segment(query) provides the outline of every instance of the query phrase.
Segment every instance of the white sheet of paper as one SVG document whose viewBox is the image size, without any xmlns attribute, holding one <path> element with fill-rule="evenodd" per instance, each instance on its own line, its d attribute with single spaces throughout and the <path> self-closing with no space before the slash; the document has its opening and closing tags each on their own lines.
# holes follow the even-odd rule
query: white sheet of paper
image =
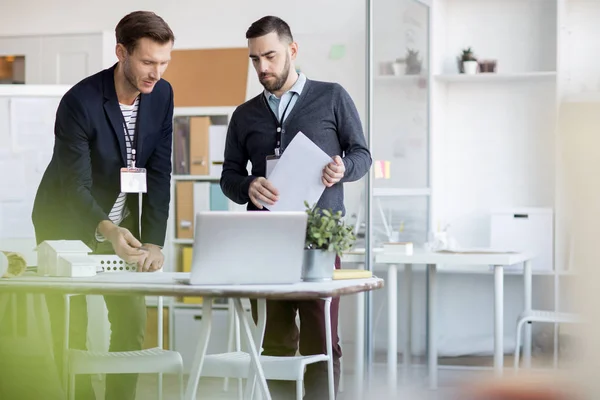
<svg viewBox="0 0 600 400">
<path fill-rule="evenodd" d="M 56 112 L 61 98 L 55 98 L 12 98 L 10 104 L 10 131 L 12 138 L 13 151 L 17 152 L 25 150 L 31 150 L 52 152 L 54 141 L 54 124 Z"/>
<path fill-rule="evenodd" d="M 276 165 L 279 160 L 277 159 L 269 159 L 271 160 L 266 160 L 266 177 L 268 180 L 270 176 L 274 169 Z"/>
<path fill-rule="evenodd" d="M 0 238 L 35 238 L 35 233 L 32 221 L 31 220 L 31 211 L 33 207 L 33 199 L 19 202 L 6 202 L 0 203 Z"/>
<path fill-rule="evenodd" d="M 262 204 L 271 211 L 302 211 L 306 209 L 304 202 L 306 201 L 312 206 L 319 200 L 325 188 L 322 179 L 322 172 L 325 166 L 333 160 L 322 150 L 301 132 L 298 132 L 283 153 L 270 175 L 269 180 L 279 192 L 279 200 L 273 205 Z"/>
<path fill-rule="evenodd" d="M 24 199 L 26 195 L 26 179 L 24 157 L 20 154 L 7 154 L 4 152 L 0 152 L 0 201 L 20 201 Z"/>
</svg>

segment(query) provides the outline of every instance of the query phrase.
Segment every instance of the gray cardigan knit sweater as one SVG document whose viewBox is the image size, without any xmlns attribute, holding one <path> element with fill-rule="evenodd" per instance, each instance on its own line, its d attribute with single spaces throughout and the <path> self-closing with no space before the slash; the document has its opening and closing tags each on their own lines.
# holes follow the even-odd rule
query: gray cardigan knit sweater
<svg viewBox="0 0 600 400">
<path fill-rule="evenodd" d="M 319 207 L 345 213 L 343 183 L 359 180 L 367 173 L 372 163 L 371 156 L 366 144 L 360 119 L 354 103 L 343 87 L 336 83 L 313 81 L 307 79 L 306 84 L 296 103 L 283 123 L 282 132 L 282 149 L 286 148 L 297 132 L 301 131 L 325 152 L 330 156 L 341 155 L 346 171 L 343 179 L 332 187 L 326 188 L 317 205 Z M 256 178 L 266 175 L 266 156 L 274 154 L 276 139 L 276 124 L 262 93 L 241 105 L 234 111 L 229 126 L 226 141 L 225 156 L 220 184 L 225 195 L 238 204 L 248 203 L 247 210 L 257 210 L 249 199 L 248 191 L 250 183 Z M 248 160 L 252 163 L 252 174 L 248 176 L 247 167 Z"/>
</svg>

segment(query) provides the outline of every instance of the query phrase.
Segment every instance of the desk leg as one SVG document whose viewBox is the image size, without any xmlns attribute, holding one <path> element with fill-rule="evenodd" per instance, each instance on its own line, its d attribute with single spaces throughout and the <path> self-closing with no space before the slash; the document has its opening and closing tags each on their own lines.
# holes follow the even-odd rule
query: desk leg
<svg viewBox="0 0 600 400">
<path fill-rule="evenodd" d="M 327 359 L 328 367 L 328 378 L 329 400 L 335 400 L 335 393 L 333 363 L 333 356 L 332 335 L 331 316 L 330 309 L 332 298 L 325 298 L 325 317 L 326 339 L 327 352 L 328 360 Z"/>
<path fill-rule="evenodd" d="M 363 383 L 365 379 L 364 361 L 365 355 L 365 296 L 363 291 L 355 296 L 357 301 L 356 308 L 357 317 L 356 320 L 357 324 L 356 329 L 355 350 L 356 354 L 356 364 L 355 387 L 356 398 L 361 399 L 363 398 Z"/>
<path fill-rule="evenodd" d="M 436 390 L 438 381 L 437 376 L 438 363 L 437 348 L 436 316 L 437 293 L 436 280 L 436 272 L 437 266 L 434 264 L 427 264 L 428 282 L 429 286 L 428 291 L 428 301 L 427 305 L 428 309 L 427 313 L 429 334 L 428 335 L 428 355 L 429 377 L 429 386 L 431 390 Z"/>
<path fill-rule="evenodd" d="M 403 362 L 404 366 L 403 377 L 406 383 L 411 364 L 412 334 L 412 264 L 406 264 L 404 270 L 404 289 L 406 309 L 405 311 L 404 322 L 405 328 L 403 348 Z"/>
<path fill-rule="evenodd" d="M 185 396 L 185 400 L 195 400 L 198 385 L 209 340 L 210 336 L 212 321 L 212 305 L 213 299 L 211 298 L 203 297 L 202 316 L 202 321 L 198 344 L 196 350 L 192 366 L 187 385 Z"/>
<path fill-rule="evenodd" d="M 397 344 L 398 331 L 397 314 L 397 265 L 391 264 L 388 269 L 388 275 L 386 284 L 388 289 L 388 348 L 388 384 L 391 395 L 394 396 L 397 390 L 397 367 L 398 363 Z"/>
<path fill-rule="evenodd" d="M 266 379 L 260 362 L 254 335 L 253 334 L 251 326 L 248 320 L 248 317 L 245 312 L 240 298 L 235 298 L 234 301 L 237 312 L 240 319 L 242 330 L 248 345 L 252 365 L 254 372 L 254 377 L 258 379 L 258 383 L 263 395 L 263 400 L 271 400 L 271 396 L 268 388 Z M 252 390 L 247 390 L 246 392 L 247 398 L 251 398 Z"/>
<path fill-rule="evenodd" d="M 504 349 L 503 340 L 504 326 L 503 322 L 504 317 L 503 308 L 503 292 L 504 270 L 503 266 L 494 266 L 494 281 L 495 285 L 494 296 L 494 316 L 495 320 L 494 327 L 494 371 L 496 376 L 501 376 L 503 372 L 503 356 L 504 358 L 503 349 Z"/>
<path fill-rule="evenodd" d="M 532 308 L 532 262 L 527 260 L 524 264 L 524 301 L 525 311 L 530 311 Z M 524 368 L 531 368 L 531 354 L 532 332 L 532 325 L 529 323 L 525 323 L 525 330 L 523 340 L 523 358 Z"/>
</svg>

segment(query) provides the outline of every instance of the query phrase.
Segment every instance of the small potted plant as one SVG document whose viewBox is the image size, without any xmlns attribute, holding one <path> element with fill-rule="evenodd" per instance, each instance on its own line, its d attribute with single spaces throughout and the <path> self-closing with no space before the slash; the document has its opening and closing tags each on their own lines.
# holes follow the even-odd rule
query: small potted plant
<svg viewBox="0 0 600 400">
<path fill-rule="evenodd" d="M 461 73 L 470 74 L 477 74 L 478 64 L 477 60 L 472 51 L 471 47 L 468 48 L 463 50 L 461 55 L 459 59 L 459 68 Z"/>
<path fill-rule="evenodd" d="M 419 51 L 410 49 L 408 49 L 406 59 L 406 75 L 417 75 L 421 73 L 422 65 L 422 60 L 419 59 Z"/>
<path fill-rule="evenodd" d="M 336 254 L 340 256 L 352 247 L 356 239 L 353 232 L 353 226 L 347 225 L 343 219 L 341 210 L 335 213 L 331 210 L 321 210 L 315 206 L 311 207 L 305 201 L 306 211 L 308 215 L 304 255 L 303 259 L 302 276 L 303 281 L 326 281 L 332 279 Z"/>
</svg>

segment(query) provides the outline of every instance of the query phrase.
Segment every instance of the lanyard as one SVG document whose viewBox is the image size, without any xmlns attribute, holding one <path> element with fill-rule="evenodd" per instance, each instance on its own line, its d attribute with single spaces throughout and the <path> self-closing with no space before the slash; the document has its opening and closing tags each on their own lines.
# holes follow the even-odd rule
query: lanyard
<svg viewBox="0 0 600 400">
<path fill-rule="evenodd" d="M 294 98 L 295 92 L 292 92 L 292 95 L 285 108 L 282 114 L 281 119 L 278 119 L 268 103 L 266 97 L 263 97 L 266 104 L 276 124 L 276 134 L 275 155 L 279 157 L 281 154 L 281 145 L 282 127 L 285 116 L 289 106 Z"/>
<path fill-rule="evenodd" d="M 133 134 L 133 138 L 129 130 L 128 124 L 121 111 L 121 113 L 123 119 L 123 123 L 125 131 L 125 137 L 126 141 L 130 144 L 132 161 L 130 167 L 135 169 L 136 159 L 136 153 L 137 133 L 138 135 L 137 128 L 137 123 L 138 119 L 136 117 L 136 123 Z"/>
</svg>

